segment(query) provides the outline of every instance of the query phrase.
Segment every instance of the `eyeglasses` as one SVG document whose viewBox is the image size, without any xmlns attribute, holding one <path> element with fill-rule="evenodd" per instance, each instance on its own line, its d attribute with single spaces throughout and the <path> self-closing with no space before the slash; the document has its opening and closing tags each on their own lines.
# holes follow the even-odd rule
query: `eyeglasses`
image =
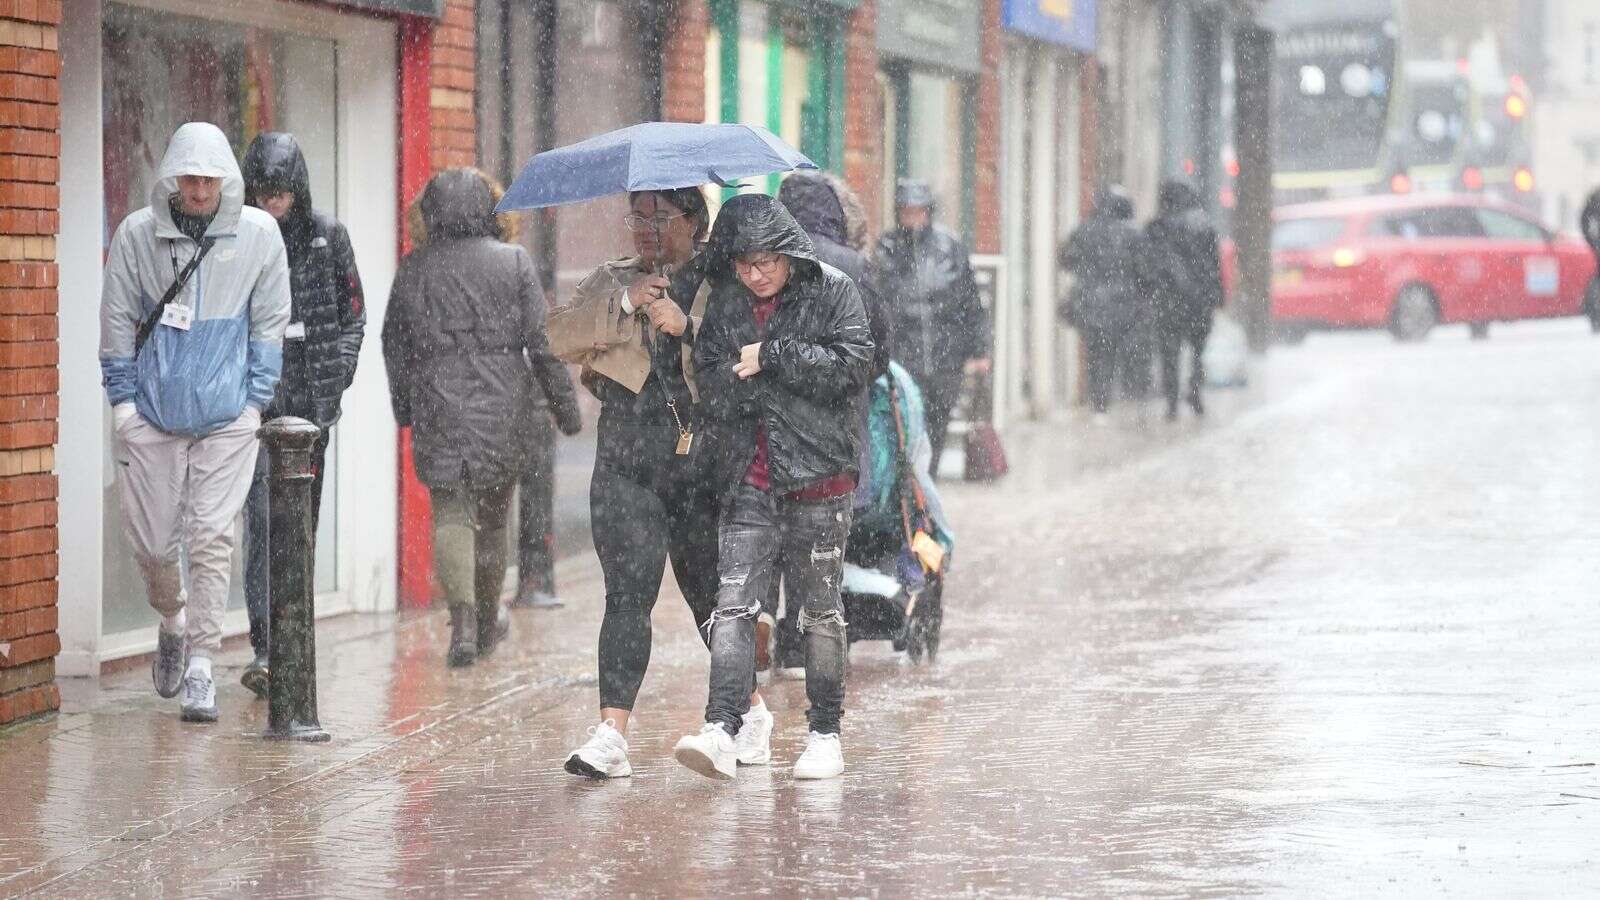
<svg viewBox="0 0 1600 900">
<path fill-rule="evenodd" d="M 652 217 L 647 217 L 637 214 L 631 214 L 623 218 L 623 222 L 630 231 L 639 232 L 661 230 L 669 226 L 672 221 L 684 216 L 682 212 L 671 215 L 658 214 Z"/>
<path fill-rule="evenodd" d="M 748 260 L 736 258 L 733 264 L 737 274 L 748 275 L 752 270 L 758 271 L 764 276 L 774 276 L 778 271 L 783 259 L 782 255 L 774 254 L 763 258 Z"/>
</svg>

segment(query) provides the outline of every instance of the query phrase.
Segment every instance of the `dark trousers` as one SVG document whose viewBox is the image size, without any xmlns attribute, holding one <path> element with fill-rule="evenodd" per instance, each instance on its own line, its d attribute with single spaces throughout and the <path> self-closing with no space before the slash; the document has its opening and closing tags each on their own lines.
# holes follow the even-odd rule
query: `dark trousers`
<svg viewBox="0 0 1600 900">
<path fill-rule="evenodd" d="M 519 484 L 518 499 L 519 542 L 518 549 L 519 577 L 523 584 L 550 594 L 555 594 L 553 567 L 554 547 L 553 497 L 555 462 L 554 430 L 547 415 L 541 411 L 536 417 L 528 468 L 524 472 Z"/>
<path fill-rule="evenodd" d="M 1211 327 L 1208 320 L 1203 322 L 1187 323 L 1162 328 L 1160 337 L 1161 382 L 1169 413 L 1176 412 L 1179 400 L 1179 367 L 1182 348 L 1187 345 L 1193 349 L 1192 368 L 1187 398 L 1191 404 L 1198 408 L 1204 383 L 1204 372 L 1203 355 Z"/>
<path fill-rule="evenodd" d="M 697 626 L 710 620 L 717 601 L 717 498 L 705 483 L 675 481 L 673 458 L 679 432 L 672 426 L 622 424 L 602 418 L 590 493 L 592 534 L 604 577 L 606 597 L 598 649 L 600 708 L 632 710 L 650 660 L 652 645 L 651 614 L 661 587 L 663 568 L 668 559 Z"/>
<path fill-rule="evenodd" d="M 779 573 L 791 602 L 800 610 L 799 626 L 806 648 L 806 681 L 810 730 L 821 733 L 838 733 L 842 716 L 847 642 L 840 589 L 844 555 L 852 514 L 852 495 L 821 501 L 794 501 L 742 484 L 726 497 L 719 530 L 719 590 L 710 632 L 711 658 L 710 684 L 706 721 L 720 725 L 735 736 L 749 707 L 750 689 L 755 677 L 755 621 Z"/>
<path fill-rule="evenodd" d="M 270 520 L 270 454 L 263 446 L 257 456 L 256 466 L 245 506 L 245 592 L 251 644 L 257 656 L 265 656 L 270 650 L 270 562 L 269 558 Z M 313 542 L 319 524 L 326 451 L 330 432 L 325 428 L 312 448 L 313 483 L 311 492 Z"/>
<path fill-rule="evenodd" d="M 1081 330 L 1087 361 L 1087 374 L 1089 394 L 1092 407 L 1097 412 L 1106 412 L 1109 408 L 1115 386 L 1117 367 L 1123 351 L 1124 332 L 1116 329 L 1085 328 Z"/>
<path fill-rule="evenodd" d="M 963 384 L 963 370 L 958 367 L 924 373 L 913 373 L 913 378 L 922 391 L 925 421 L 932 450 L 931 474 L 937 479 L 940 462 L 953 412 L 960 398 Z"/>
</svg>

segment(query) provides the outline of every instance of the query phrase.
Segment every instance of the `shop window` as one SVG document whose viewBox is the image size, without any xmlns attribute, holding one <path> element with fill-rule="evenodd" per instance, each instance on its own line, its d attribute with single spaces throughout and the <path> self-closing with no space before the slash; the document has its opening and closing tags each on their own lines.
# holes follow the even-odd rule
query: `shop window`
<svg viewBox="0 0 1600 900">
<path fill-rule="evenodd" d="M 943 225 L 959 232 L 970 232 L 972 215 L 971 150 L 969 86 L 967 80 L 899 65 L 890 66 L 879 76 L 885 111 L 883 141 L 886 173 L 895 175 L 884 184 L 884 210 L 893 210 L 894 179 L 915 178 L 929 181 L 938 205 L 938 216 Z M 892 224 L 892 213 L 887 213 L 885 226 Z"/>
<path fill-rule="evenodd" d="M 208 121 L 222 128 L 239 155 L 261 131 L 286 131 L 295 134 L 307 157 L 313 199 L 319 208 L 337 214 L 336 48 L 333 41 L 113 3 L 105 5 L 103 32 L 103 131 L 106 240 L 125 216 L 149 204 L 155 175 L 172 133 L 186 121 Z M 103 632 L 116 633 L 149 626 L 151 619 L 138 568 L 123 536 L 108 414 L 106 421 L 104 496 Z M 322 518 L 316 544 L 316 591 L 337 590 L 337 447 L 329 448 Z M 236 555 L 229 608 L 243 607 L 242 560 Z"/>
</svg>

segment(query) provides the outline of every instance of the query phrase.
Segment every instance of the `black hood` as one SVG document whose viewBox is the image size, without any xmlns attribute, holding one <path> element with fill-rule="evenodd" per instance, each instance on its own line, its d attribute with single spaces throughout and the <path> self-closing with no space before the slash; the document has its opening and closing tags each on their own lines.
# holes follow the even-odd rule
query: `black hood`
<svg viewBox="0 0 1600 900">
<path fill-rule="evenodd" d="M 1122 186 L 1113 184 L 1102 188 L 1095 197 L 1093 212 L 1096 215 L 1118 220 L 1132 220 L 1135 213 L 1133 200 Z"/>
<path fill-rule="evenodd" d="M 494 209 L 497 201 L 492 187 L 480 173 L 473 169 L 457 168 L 438 173 L 428 184 L 420 202 L 420 212 L 429 238 L 449 238 L 498 236 L 500 232 Z"/>
<path fill-rule="evenodd" d="M 288 216 L 297 219 L 309 218 L 312 210 L 312 201 L 307 163 L 297 142 L 291 134 L 279 132 L 263 132 L 255 138 L 246 151 L 240 164 L 245 188 L 245 202 L 253 206 L 259 195 L 288 191 L 295 195 L 295 203 Z"/>
<path fill-rule="evenodd" d="M 1163 181 L 1158 190 L 1158 216 L 1176 216 L 1201 207 L 1201 201 L 1198 192 L 1188 184 L 1175 180 Z"/>
<path fill-rule="evenodd" d="M 712 229 L 708 245 L 710 272 L 714 277 L 733 278 L 732 264 L 735 256 L 750 252 L 771 252 L 788 256 L 803 263 L 798 269 L 815 271 L 820 265 L 813 242 L 783 203 L 773 197 L 761 194 L 743 194 L 731 198 L 722 205 Z"/>
<path fill-rule="evenodd" d="M 822 237 L 838 245 L 847 246 L 849 237 L 845 209 L 832 185 L 820 174 L 801 172 L 789 176 L 781 186 L 778 198 L 808 234 Z"/>
</svg>

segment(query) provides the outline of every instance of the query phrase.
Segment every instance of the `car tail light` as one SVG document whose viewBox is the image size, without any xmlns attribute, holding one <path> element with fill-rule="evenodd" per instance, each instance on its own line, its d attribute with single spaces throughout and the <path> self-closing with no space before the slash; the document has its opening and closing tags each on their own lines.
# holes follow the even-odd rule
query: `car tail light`
<svg viewBox="0 0 1600 900">
<path fill-rule="evenodd" d="M 1483 189 L 1484 185 L 1484 177 L 1482 171 L 1475 167 L 1466 167 L 1461 174 L 1461 181 L 1462 185 L 1466 190 L 1475 192 Z"/>
<path fill-rule="evenodd" d="M 1404 173 L 1397 173 L 1391 178 L 1390 185 L 1391 192 L 1395 194 L 1409 194 L 1413 186 L 1410 176 Z"/>
<path fill-rule="evenodd" d="M 1515 172 L 1513 178 L 1513 184 L 1518 191 L 1524 193 L 1529 193 L 1534 190 L 1536 182 L 1531 169 L 1524 167 L 1519 167 Z"/>
<path fill-rule="evenodd" d="M 1361 264 L 1364 260 L 1364 255 L 1358 250 L 1346 247 L 1342 247 L 1333 251 L 1331 261 L 1336 268 L 1351 268 Z"/>
</svg>

